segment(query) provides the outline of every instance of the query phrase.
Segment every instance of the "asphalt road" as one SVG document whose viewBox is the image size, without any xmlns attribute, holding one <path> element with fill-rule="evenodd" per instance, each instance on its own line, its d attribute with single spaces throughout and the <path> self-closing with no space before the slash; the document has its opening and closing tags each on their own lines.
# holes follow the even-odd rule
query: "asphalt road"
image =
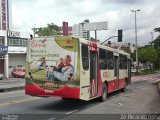
<svg viewBox="0 0 160 120">
<path fill-rule="evenodd" d="M 158 79 L 160 78 L 160 75 L 149 75 L 151 76 L 135 77 L 131 79 L 133 79 L 131 85 L 127 87 L 127 92 L 123 93 L 119 91 L 109 95 L 109 97 L 107 101 L 103 103 L 99 102 L 98 100 L 94 100 L 89 102 L 74 100 L 63 100 L 60 98 L 42 98 L 25 95 L 23 90 L 16 91 L 4 93 L 0 93 L 0 111 L 1 115 L 0 118 L 4 119 L 9 117 L 10 118 L 17 118 L 21 120 L 35 119 L 36 120 L 49 120 L 60 119 L 64 119 L 73 114 L 79 114 L 79 112 L 83 114 L 87 113 L 87 112 L 91 114 L 99 114 L 98 112 L 94 112 L 99 110 L 100 114 L 103 110 L 98 106 L 102 106 L 104 110 L 103 105 L 107 104 L 107 102 L 112 102 L 108 105 L 107 106 L 106 113 L 110 113 L 109 111 L 115 109 L 116 113 L 122 109 L 118 107 L 124 105 L 123 100 L 127 100 L 130 95 L 139 95 L 136 97 L 132 97 L 133 101 L 129 102 L 137 101 L 139 97 L 143 95 L 146 96 L 149 94 L 155 94 L 154 97 L 158 98 L 154 101 L 158 102 L 158 100 L 160 101 L 158 90 L 158 88 L 156 92 L 156 88 L 152 86 L 153 82 Z M 140 108 L 137 108 L 142 106 L 137 106 L 130 112 L 133 112 L 139 109 Z M 158 107 L 159 107 L 158 111 L 160 114 L 160 104 L 156 103 L 154 104 Z M 117 105 L 118 103 L 118 106 L 109 106 L 110 104 L 116 102 Z M 137 93 L 142 93 L 138 90 L 143 90 L 145 94 L 139 94 Z M 123 112 L 128 113 L 126 108 L 125 108 Z M 114 101 L 121 97 L 120 101 Z M 144 103 L 143 102 L 143 97 L 142 97 L 140 102 Z M 144 100 L 147 101 L 147 100 L 144 96 Z M 156 111 L 158 109 L 156 109 L 152 111 Z M 147 90 L 151 91 L 153 92 L 147 92 L 149 91 Z M 123 106 L 125 107 L 130 107 L 128 106 Z M 147 107 L 143 109 L 148 109 Z M 149 89 L 154 89 L 152 90 Z"/>
<path fill-rule="evenodd" d="M 10 80 L 0 80 L 0 89 L 3 88 L 11 87 L 18 86 L 24 86 L 25 84 L 25 79 L 17 78 L 18 79 L 14 78 L 10 78 Z"/>
</svg>

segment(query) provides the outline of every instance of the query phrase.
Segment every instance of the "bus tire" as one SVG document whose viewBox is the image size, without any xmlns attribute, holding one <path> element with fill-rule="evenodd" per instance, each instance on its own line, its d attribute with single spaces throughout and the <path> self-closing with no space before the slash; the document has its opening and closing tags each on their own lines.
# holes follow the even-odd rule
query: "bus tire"
<svg viewBox="0 0 160 120">
<path fill-rule="evenodd" d="M 100 98 L 100 101 L 103 102 L 107 100 L 107 96 L 108 92 L 107 85 L 105 84 L 103 84 L 103 88 L 102 95 Z"/>
<path fill-rule="evenodd" d="M 70 100 L 72 99 L 69 98 L 62 98 L 62 100 L 67 100 L 65 101 Z"/>
<path fill-rule="evenodd" d="M 126 92 L 126 81 L 125 79 L 125 84 L 123 88 L 121 90 L 122 92 Z"/>
</svg>

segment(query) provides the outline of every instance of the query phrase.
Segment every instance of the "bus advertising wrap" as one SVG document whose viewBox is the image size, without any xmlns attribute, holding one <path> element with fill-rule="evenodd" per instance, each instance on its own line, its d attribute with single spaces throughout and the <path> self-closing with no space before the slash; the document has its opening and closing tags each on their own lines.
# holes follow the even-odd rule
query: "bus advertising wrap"
<svg viewBox="0 0 160 120">
<path fill-rule="evenodd" d="M 29 85 L 35 84 L 39 86 L 41 88 L 49 90 L 54 90 L 66 86 L 78 88 L 80 84 L 79 75 L 79 70 L 78 49 L 78 40 L 77 38 L 69 37 L 43 37 L 39 38 L 35 38 L 29 42 L 28 47 L 27 55 L 26 76 L 26 84 Z"/>
</svg>

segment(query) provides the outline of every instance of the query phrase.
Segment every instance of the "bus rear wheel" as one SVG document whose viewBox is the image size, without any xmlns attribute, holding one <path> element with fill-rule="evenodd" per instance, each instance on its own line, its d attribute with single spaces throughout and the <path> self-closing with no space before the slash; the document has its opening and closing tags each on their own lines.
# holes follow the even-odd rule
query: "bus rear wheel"
<svg viewBox="0 0 160 120">
<path fill-rule="evenodd" d="M 107 85 L 105 84 L 103 84 L 103 88 L 102 95 L 100 98 L 100 101 L 103 102 L 107 100 L 107 96 L 108 92 Z"/>
<path fill-rule="evenodd" d="M 126 90 L 126 81 L 125 79 L 125 84 L 123 88 L 121 90 L 122 92 L 126 92 L 127 88 Z"/>
</svg>

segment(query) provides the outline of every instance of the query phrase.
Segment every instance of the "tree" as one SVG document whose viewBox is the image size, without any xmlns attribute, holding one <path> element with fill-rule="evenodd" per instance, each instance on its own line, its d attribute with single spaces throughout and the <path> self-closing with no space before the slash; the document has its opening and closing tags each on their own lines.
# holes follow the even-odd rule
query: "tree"
<svg viewBox="0 0 160 120">
<path fill-rule="evenodd" d="M 160 32 L 160 27 L 156 28 L 153 30 L 156 32 Z"/>
<path fill-rule="evenodd" d="M 157 61 L 155 63 L 157 68 L 160 68 L 160 34 L 159 35 L 155 40 L 151 42 L 151 45 L 156 49 L 157 55 Z M 159 32 L 160 33 L 160 27 L 154 29 L 155 32 Z"/>
<path fill-rule="evenodd" d="M 155 63 L 157 60 L 157 56 L 158 58 L 157 54 L 156 49 L 152 47 L 144 47 L 142 48 L 141 48 L 138 50 L 139 60 L 140 61 L 143 63 L 148 63 L 146 62 Z"/>
<path fill-rule="evenodd" d="M 38 34 L 40 36 L 47 36 L 56 35 L 60 35 L 60 27 L 56 25 L 53 23 L 49 24 L 47 24 L 47 27 L 39 28 L 37 32 L 35 33 Z"/>
<path fill-rule="evenodd" d="M 151 45 L 154 46 L 155 49 L 160 49 L 160 35 L 155 39 L 155 40 L 151 42 Z M 159 28 L 155 28 L 154 30 L 155 32 L 159 32 L 160 33 L 160 26 Z"/>
</svg>

